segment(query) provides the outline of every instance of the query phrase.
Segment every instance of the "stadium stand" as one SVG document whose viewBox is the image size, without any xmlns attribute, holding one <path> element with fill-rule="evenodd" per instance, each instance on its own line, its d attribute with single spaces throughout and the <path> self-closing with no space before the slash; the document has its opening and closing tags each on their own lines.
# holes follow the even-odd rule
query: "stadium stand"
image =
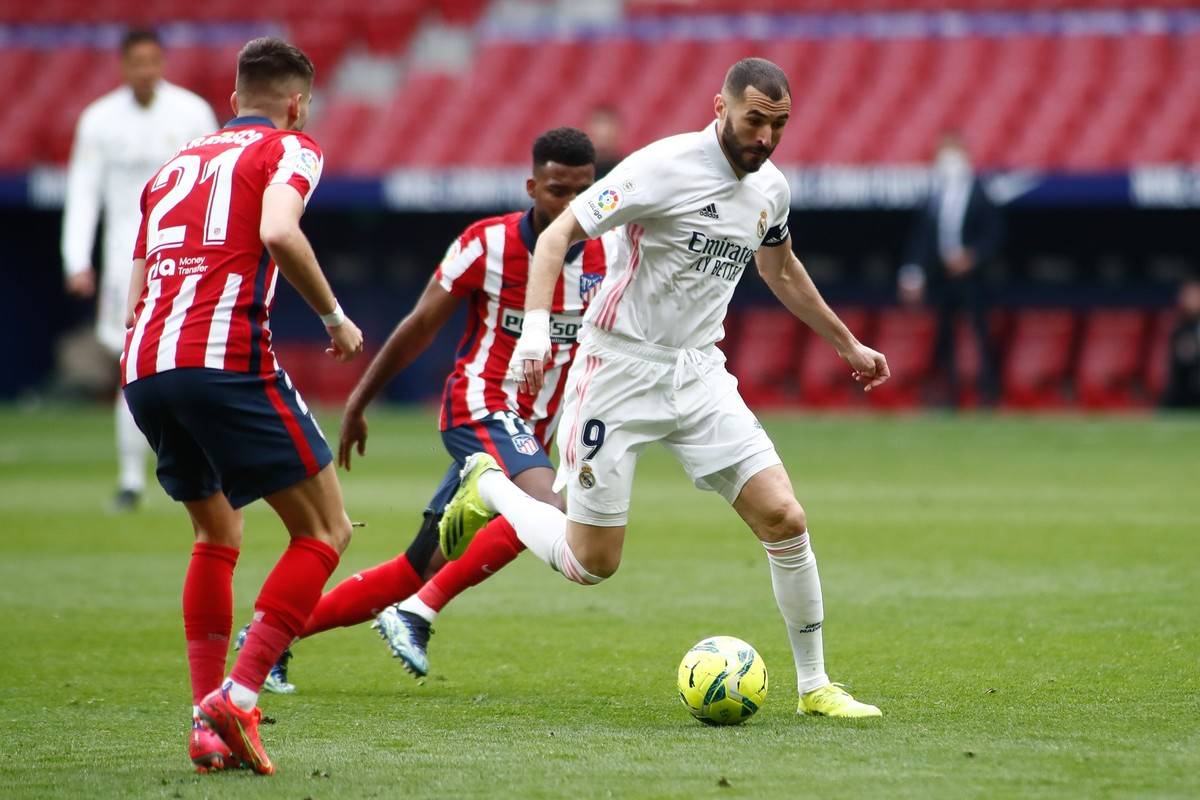
<svg viewBox="0 0 1200 800">
<path fill-rule="evenodd" d="M 753 407 L 774 408 L 794 403 L 794 369 L 803 331 L 800 322 L 785 308 L 779 306 L 754 309 L 740 316 L 736 336 L 732 337 L 733 345 L 729 352 L 729 360 L 736 365 L 735 370 L 743 398 Z"/>
<path fill-rule="evenodd" d="M 1077 314 L 1067 309 L 1019 309 L 1014 313 L 1007 355 L 1002 369 L 1003 405 L 1023 409 L 1048 409 L 1065 407 L 1073 400 L 1073 393 L 1070 381 L 1076 346 Z"/>
<path fill-rule="evenodd" d="M 1152 405 L 1157 404 L 1163 395 L 1166 388 L 1169 368 L 1169 359 L 1168 350 L 1171 333 L 1178 319 L 1177 311 L 1172 308 L 1165 308 L 1152 313 L 1150 335 L 1144 365 L 1145 369 L 1143 375 L 1146 403 Z"/>
<path fill-rule="evenodd" d="M 342 0 L 332 8 L 315 0 L 155 0 L 0 0 L 0 83 L 8 102 L 0 123 L 0 173 L 20 174 L 42 165 L 65 165 L 77 116 L 86 104 L 120 81 L 111 53 L 123 25 L 161 24 L 169 39 L 167 78 L 198 91 L 227 119 L 234 51 L 251 35 L 282 32 L 311 54 L 319 71 L 311 131 L 325 147 L 331 176 L 378 177 L 396 169 L 526 167 L 529 141 L 550 124 L 582 124 L 594 106 L 613 105 L 625 120 L 624 138 L 631 146 L 705 124 L 713 91 L 729 62 L 748 54 L 764 55 L 786 68 L 803 109 L 774 158 L 783 167 L 926 164 L 937 135 L 951 127 L 964 131 L 980 168 L 1092 173 L 1123 172 L 1143 164 L 1200 164 L 1200 29 L 1191 0 L 1156 0 L 1153 11 L 1132 0 L 612 0 L 620 18 L 590 27 L 546 15 L 588 3 L 556 0 Z M 1163 388 L 1171 313 L 1149 308 L 1089 309 L 1083 304 L 1070 310 L 1009 307 L 994 316 L 1006 408 L 1119 409 L 1152 405 Z M 895 380 L 867 400 L 847 378 L 847 368 L 829 347 L 779 308 L 733 310 L 725 348 L 747 398 L 753 405 L 823 408 L 908 408 L 923 402 L 932 366 L 932 319 L 924 313 L 853 305 L 842 312 L 859 337 L 889 353 Z M 350 65 L 366 59 L 386 64 L 397 77 L 386 93 L 363 93 L 346 79 Z M 454 30 L 467 45 L 466 59 L 429 58 L 419 45 L 432 30 Z M 965 325 L 958 334 L 963 407 L 974 406 L 975 349 Z M 345 389 L 298 348 L 288 365 L 333 397 Z"/>
<path fill-rule="evenodd" d="M 915 408 L 926 402 L 925 394 L 934 372 L 934 340 L 936 332 L 936 319 L 928 309 L 885 308 L 877 314 L 871 346 L 886 354 L 893 377 L 886 385 L 886 390 L 874 391 L 867 399 L 872 406 L 887 408 Z"/>
<path fill-rule="evenodd" d="M 529 107 L 553 108 L 563 124 L 581 124 L 591 106 L 615 103 L 628 121 L 630 142 L 642 142 L 704 123 L 712 89 L 728 61 L 757 52 L 779 61 L 795 78 L 794 94 L 804 99 L 806 125 L 787 140 L 776 157 L 783 164 L 924 163 L 939 131 L 960 126 L 971 140 L 979 166 L 1099 170 L 1127 168 L 1131 163 L 1200 160 L 1200 32 L 1187 25 L 1118 27 L 1063 25 L 1051 31 L 1001 22 L 942 32 L 933 16 L 925 21 L 937 35 L 908 35 L 904 14 L 878 26 L 878 35 L 844 34 L 833 25 L 850 11 L 899 12 L 979 11 L 1011 15 L 1034 9 L 1132 9 L 1132 0 L 1066 0 L 1050 4 L 1028 0 L 788 0 L 627 0 L 628 24 L 600 30 L 528 35 L 488 24 L 483 0 L 345 0 L 335 15 L 315 2 L 215 0 L 203 3 L 168 0 L 147 4 L 116 0 L 54 0 L 33 4 L 9 1 L 0 5 L 0 21 L 13 26 L 61 26 L 77 42 L 79 23 L 190 22 L 201 26 L 270 21 L 312 54 L 324 81 L 312 131 L 364 129 L 387 107 L 339 103 L 335 77 L 346 56 L 363 52 L 394 60 L 406 73 L 392 106 L 434 117 L 450 112 L 431 106 L 430 80 L 448 98 L 493 121 L 485 138 L 443 121 L 411 148 L 369 147 L 345 165 L 361 173 L 408 165 L 511 165 L 525 162 L 525 143 L 544 120 L 524 112 Z M 60 98 L 65 111 L 10 133 L 0 151 L 0 168 L 12 170 L 66 158 L 61 140 L 70 136 L 70 120 L 112 73 L 109 55 L 101 46 L 29 47 L 10 35 L 0 47 L 4 78 L 43 73 L 36 82 Z M 225 74 L 229 44 L 203 31 L 195 36 L 175 31 L 182 44 L 171 53 L 171 75 L 198 90 L 224 115 L 231 76 Z M 638 28 L 672 14 L 730 14 L 769 13 L 800 22 L 771 38 L 746 25 L 717 38 L 702 24 L 678 26 L 653 42 Z M 470 31 L 477 50 L 464 70 L 432 68 L 413 59 L 410 45 L 426 25 L 454 26 Z M 1161 10 L 1188 6 L 1183 0 L 1155 3 Z M 557 96 L 562 85 L 571 87 L 565 100 Z"/>
<path fill-rule="evenodd" d="M 1108 409 L 1131 408 L 1144 402 L 1142 378 L 1146 365 L 1147 313 L 1142 309 L 1097 309 L 1088 314 L 1083 324 L 1074 382 L 1079 404 L 1086 409 Z"/>
<path fill-rule="evenodd" d="M 826 342 L 817 335 L 807 335 L 801 338 L 801 353 L 795 368 L 798 372 L 799 400 L 802 407 L 820 409 L 850 409 L 863 407 L 865 403 L 862 392 L 850 378 L 850 368 Z M 869 309 L 862 308 L 836 308 L 837 312 L 846 325 L 864 342 L 873 342 L 873 328 L 874 316 Z M 731 368 L 737 375 L 738 364 L 732 364 Z"/>
</svg>

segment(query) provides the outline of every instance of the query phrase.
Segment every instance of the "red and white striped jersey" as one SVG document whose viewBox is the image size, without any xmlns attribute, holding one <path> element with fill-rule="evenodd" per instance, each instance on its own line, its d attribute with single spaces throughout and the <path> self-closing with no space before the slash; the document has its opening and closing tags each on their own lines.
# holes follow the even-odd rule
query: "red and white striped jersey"
<svg viewBox="0 0 1200 800">
<path fill-rule="evenodd" d="M 196 367 L 269 375 L 278 368 L 271 346 L 270 315 L 279 270 L 259 238 L 263 193 L 269 184 L 287 184 L 298 190 L 306 204 L 319 180 L 324 162 L 317 144 L 303 133 L 275 129 L 266 118 L 246 117 L 232 120 L 219 132 L 190 141 L 148 181 L 142 195 L 142 219 L 133 257 L 146 259 L 145 286 L 135 311 L 135 326 L 128 332 L 122 363 L 123 384 L 170 369 Z"/>
<path fill-rule="evenodd" d="M 551 313 L 551 363 L 546 367 L 544 388 L 536 395 L 518 392 L 518 383 L 507 378 L 508 365 L 523 325 L 526 288 L 536 239 L 528 211 L 484 219 L 472 224 L 449 248 L 435 275 L 440 285 L 455 296 L 469 300 L 468 322 L 457 351 L 456 367 L 446 381 L 441 418 L 442 431 L 503 411 L 512 411 L 533 425 L 535 435 L 547 448 L 559 415 L 567 367 L 576 353 L 583 315 L 617 254 L 617 235 L 610 234 L 576 245 L 569 252 L 555 290 Z"/>
</svg>

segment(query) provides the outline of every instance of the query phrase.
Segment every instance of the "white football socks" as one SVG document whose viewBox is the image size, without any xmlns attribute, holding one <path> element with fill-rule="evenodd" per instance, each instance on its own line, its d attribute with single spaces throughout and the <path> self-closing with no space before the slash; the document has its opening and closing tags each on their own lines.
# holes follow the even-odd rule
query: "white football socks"
<svg viewBox="0 0 1200 800">
<path fill-rule="evenodd" d="M 809 536 L 807 531 L 799 536 L 779 542 L 763 544 L 769 563 L 775 597 L 787 627 L 795 661 L 799 693 L 803 695 L 829 683 L 824 666 L 822 631 L 823 613 L 822 594 L 815 556 L 809 546 Z"/>
<path fill-rule="evenodd" d="M 513 526 L 521 542 L 540 559 L 572 581 L 586 585 L 594 585 L 604 580 L 584 569 L 571 550 L 566 540 L 567 519 L 564 513 L 555 507 L 531 498 L 499 470 L 489 470 L 478 478 L 479 494 L 488 510 L 502 514 Z"/>
<path fill-rule="evenodd" d="M 257 703 L 259 693 L 229 678 L 228 678 L 225 683 L 230 701 L 241 710 L 246 711 L 250 711 L 254 709 Z"/>
<path fill-rule="evenodd" d="M 146 461 L 150 450 L 147 440 L 138 427 L 129 409 L 123 394 L 119 390 L 114 409 L 119 472 L 118 479 L 118 488 L 143 493 L 146 487 Z"/>
<path fill-rule="evenodd" d="M 439 612 L 431 608 L 415 594 L 395 605 L 397 609 L 403 611 L 414 614 L 424 619 L 430 623 L 434 622 L 437 617 Z"/>
</svg>

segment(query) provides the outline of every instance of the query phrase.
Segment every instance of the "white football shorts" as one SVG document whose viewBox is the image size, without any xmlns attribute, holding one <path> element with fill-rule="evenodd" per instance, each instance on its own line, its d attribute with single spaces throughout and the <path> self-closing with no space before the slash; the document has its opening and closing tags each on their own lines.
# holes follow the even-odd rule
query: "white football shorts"
<svg viewBox="0 0 1200 800">
<path fill-rule="evenodd" d="M 698 488 L 719 492 L 732 505 L 748 480 L 762 470 L 781 462 L 769 437 L 737 391 L 737 380 L 724 368 L 725 356 L 716 348 L 681 350 L 638 342 L 587 326 L 568 378 L 557 437 L 560 460 L 555 489 L 567 488 L 567 518 L 587 524 L 610 527 L 626 525 L 638 457 L 647 445 L 657 441 L 675 456 Z"/>
<path fill-rule="evenodd" d="M 111 267 L 111 260 L 106 265 L 97 290 L 96 338 L 105 349 L 119 357 L 124 349 L 127 329 L 125 324 L 131 271 L 131 263 L 116 267 Z"/>
</svg>

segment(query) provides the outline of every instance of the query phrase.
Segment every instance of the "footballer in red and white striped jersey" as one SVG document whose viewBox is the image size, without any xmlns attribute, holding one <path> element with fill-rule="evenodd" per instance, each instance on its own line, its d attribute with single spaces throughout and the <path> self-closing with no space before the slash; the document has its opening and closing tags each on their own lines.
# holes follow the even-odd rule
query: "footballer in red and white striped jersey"
<svg viewBox="0 0 1200 800">
<path fill-rule="evenodd" d="M 618 236 L 609 234 L 577 245 L 570 250 L 556 286 L 551 312 L 551 361 L 547 367 L 545 386 L 536 396 L 518 392 L 517 382 L 507 379 L 508 364 L 523 324 L 526 287 L 536 238 L 531 221 L 532 210 L 480 220 L 469 227 L 449 248 L 435 275 L 440 285 L 456 297 L 469 299 L 469 318 L 458 348 L 455 369 L 446 381 L 440 427 L 444 431 L 501 411 L 512 411 L 531 424 L 539 441 L 547 448 L 559 415 L 566 370 L 577 349 L 583 316 L 617 254 Z"/>
<path fill-rule="evenodd" d="M 142 220 L 133 257 L 146 259 L 145 287 L 135 309 L 135 325 L 128 333 L 122 364 L 123 385 L 171 369 L 194 367 L 267 375 L 279 369 L 271 347 L 269 317 L 279 272 L 259 236 L 263 192 L 269 184 L 292 185 L 307 204 L 324 168 L 321 151 L 315 142 L 302 132 L 276 129 L 265 117 L 245 117 L 232 120 L 219 132 L 190 141 L 150 179 L 142 194 Z"/>
</svg>

